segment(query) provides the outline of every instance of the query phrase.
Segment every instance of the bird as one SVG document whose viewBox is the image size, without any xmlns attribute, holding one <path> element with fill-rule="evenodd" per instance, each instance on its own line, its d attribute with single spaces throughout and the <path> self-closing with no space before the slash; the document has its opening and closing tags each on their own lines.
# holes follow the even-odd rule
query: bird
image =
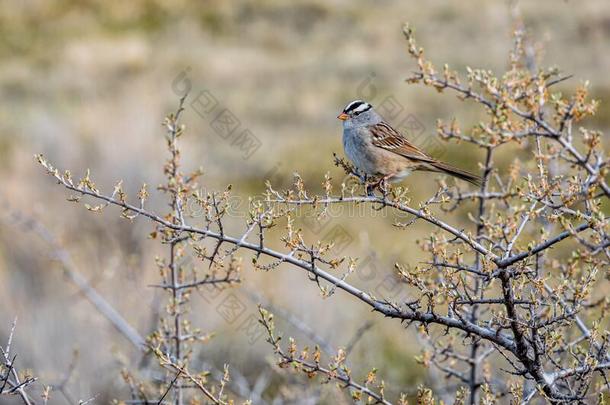
<svg viewBox="0 0 610 405">
<path fill-rule="evenodd" d="M 396 183 L 401 181 L 414 171 L 422 171 L 446 174 L 475 185 L 480 186 L 482 179 L 478 176 L 431 157 L 412 143 L 402 134 L 386 122 L 370 103 L 362 100 L 354 100 L 347 104 L 337 118 L 343 122 L 343 144 L 344 152 L 359 172 L 364 174 L 363 178 L 374 177 L 380 180 L 373 185 L 385 187 L 387 183 Z"/>
</svg>

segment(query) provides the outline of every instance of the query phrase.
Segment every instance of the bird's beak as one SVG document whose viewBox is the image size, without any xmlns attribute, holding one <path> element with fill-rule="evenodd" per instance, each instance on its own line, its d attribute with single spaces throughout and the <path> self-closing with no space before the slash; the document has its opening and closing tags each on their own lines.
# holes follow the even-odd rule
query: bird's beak
<svg viewBox="0 0 610 405">
<path fill-rule="evenodd" d="M 343 113 L 342 113 L 337 116 L 337 117 L 339 120 L 344 121 L 348 119 L 350 117 L 347 114 Z"/>
</svg>

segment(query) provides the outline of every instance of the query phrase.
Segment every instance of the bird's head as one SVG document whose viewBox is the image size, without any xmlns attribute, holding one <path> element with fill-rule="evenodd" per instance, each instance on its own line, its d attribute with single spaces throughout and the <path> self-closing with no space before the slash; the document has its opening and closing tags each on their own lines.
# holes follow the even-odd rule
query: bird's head
<svg viewBox="0 0 610 405">
<path fill-rule="evenodd" d="M 341 113 L 336 117 L 340 120 L 344 122 L 344 127 L 351 126 L 357 126 L 370 123 L 377 120 L 378 116 L 371 104 L 362 100 L 354 100 L 347 104 Z"/>
</svg>

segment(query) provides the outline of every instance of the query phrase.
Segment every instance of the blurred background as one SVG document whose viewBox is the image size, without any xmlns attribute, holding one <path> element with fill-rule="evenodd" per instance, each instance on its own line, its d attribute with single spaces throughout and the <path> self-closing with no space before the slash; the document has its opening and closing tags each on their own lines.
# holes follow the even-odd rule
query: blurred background
<svg viewBox="0 0 610 405">
<path fill-rule="evenodd" d="M 110 192 L 115 181 L 123 178 L 126 190 L 133 198 L 142 183 L 159 185 L 166 151 L 162 118 L 176 108 L 181 91 L 189 87 L 192 93 L 183 116 L 187 131 L 182 142 L 185 169 L 204 168 L 202 186 L 207 190 L 222 189 L 229 183 L 241 198 L 262 193 L 266 178 L 278 188 L 291 184 L 294 171 L 300 173 L 308 186 L 319 189 L 324 173 L 330 172 L 338 185 L 344 174 L 333 166 L 332 152 L 342 153 L 340 124 L 335 117 L 349 100 L 366 97 L 372 104 L 396 105 L 391 120 L 431 153 L 452 160 L 465 169 L 477 170 L 478 151 L 466 146 L 442 143 L 435 138 L 436 119 L 457 119 L 465 130 L 482 118 L 481 110 L 454 98 L 403 82 L 413 69 L 400 28 L 406 20 L 415 28 L 418 41 L 438 67 L 445 63 L 462 72 L 467 65 L 501 72 L 506 69 L 513 25 L 512 2 L 497 2 L 300 0 L 200 1 L 117 1 L 28 0 L 0 2 L 0 292 L 0 342 L 5 342 L 14 318 L 18 317 L 14 344 L 20 368 L 31 369 L 43 384 L 61 384 L 73 364 L 74 372 L 64 388 L 75 399 L 95 398 L 95 404 L 129 397 L 119 371 L 145 370 L 141 354 L 90 304 L 64 274 L 47 242 L 10 218 L 17 212 L 36 218 L 58 239 L 80 273 L 142 336 L 150 333 L 165 310 L 165 294 L 148 286 L 159 281 L 154 258 L 166 252 L 147 237 L 152 225 L 141 219 L 131 224 L 112 208 L 96 215 L 66 200 L 67 194 L 45 175 L 32 156 L 41 152 L 54 164 L 79 176 L 88 168 L 99 187 Z M 272 350 L 261 335 L 246 330 L 248 320 L 257 315 L 257 301 L 277 308 L 278 328 L 304 344 L 324 343 L 337 349 L 359 338 L 349 357 L 356 377 L 377 366 L 390 394 L 413 391 L 433 378 L 414 362 L 419 349 L 414 331 L 370 313 L 369 308 L 340 293 L 324 300 L 303 272 L 285 266 L 265 274 L 245 267 L 243 285 L 220 293 L 203 291 L 193 297 L 193 324 L 217 336 L 195 353 L 194 367 L 220 369 L 229 362 L 235 384 L 253 385 L 262 375 L 270 381 L 260 402 L 284 395 L 285 403 L 300 403 L 273 383 L 290 377 L 272 368 Z M 608 132 L 610 87 L 610 3 L 603 0 L 549 1 L 521 2 L 521 15 L 545 66 L 557 66 L 575 77 L 557 87 L 568 90 L 589 79 L 593 97 L 603 100 L 599 112 L 587 125 Z M 414 245 L 430 228 L 421 222 L 405 231 L 390 227 L 395 217 L 369 218 L 357 223 L 344 216 L 319 223 L 300 224 L 313 239 L 341 239 L 337 253 L 360 257 L 361 264 L 351 282 L 388 299 L 402 294 L 391 276 L 394 262 L 415 264 L 424 258 Z M 296 375 L 292 380 L 324 404 L 345 401 L 334 386 L 319 387 Z M 415 202 L 432 194 L 430 175 L 417 174 L 406 180 Z M 236 232 L 243 230 L 245 206 L 237 204 L 230 226 Z M 152 191 L 151 207 L 160 213 L 166 208 L 164 196 Z M 239 311 L 228 316 L 221 306 L 237 299 Z M 225 113 L 230 130 L 213 120 Z M 466 217 L 455 216 L 451 221 L 469 226 Z M 56 392 L 51 403 L 65 403 L 64 397 Z M 315 330 L 317 337 L 305 334 L 303 324 Z M 501 164 L 509 164 L 515 156 L 500 156 Z"/>
</svg>

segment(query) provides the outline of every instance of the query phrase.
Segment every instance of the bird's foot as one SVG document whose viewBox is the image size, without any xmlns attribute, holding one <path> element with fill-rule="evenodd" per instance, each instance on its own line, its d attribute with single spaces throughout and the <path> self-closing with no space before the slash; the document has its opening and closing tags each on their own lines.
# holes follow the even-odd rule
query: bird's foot
<svg viewBox="0 0 610 405">
<path fill-rule="evenodd" d="M 367 196 L 370 197 L 374 196 L 374 191 L 377 186 L 378 182 L 370 183 L 369 182 L 369 176 L 365 174 L 363 174 L 359 176 L 362 184 L 364 185 L 366 193 Z"/>
<path fill-rule="evenodd" d="M 389 179 L 393 176 L 391 175 L 381 177 L 381 178 L 375 182 L 371 183 L 365 183 L 366 185 L 367 196 L 371 197 L 375 195 L 374 194 L 375 189 L 379 188 L 384 197 L 387 197 L 389 190 Z"/>
<path fill-rule="evenodd" d="M 389 175 L 391 176 L 385 176 L 380 180 L 379 184 L 379 188 L 382 193 L 385 199 L 387 196 L 389 192 L 389 179 L 393 176 Z"/>
</svg>

